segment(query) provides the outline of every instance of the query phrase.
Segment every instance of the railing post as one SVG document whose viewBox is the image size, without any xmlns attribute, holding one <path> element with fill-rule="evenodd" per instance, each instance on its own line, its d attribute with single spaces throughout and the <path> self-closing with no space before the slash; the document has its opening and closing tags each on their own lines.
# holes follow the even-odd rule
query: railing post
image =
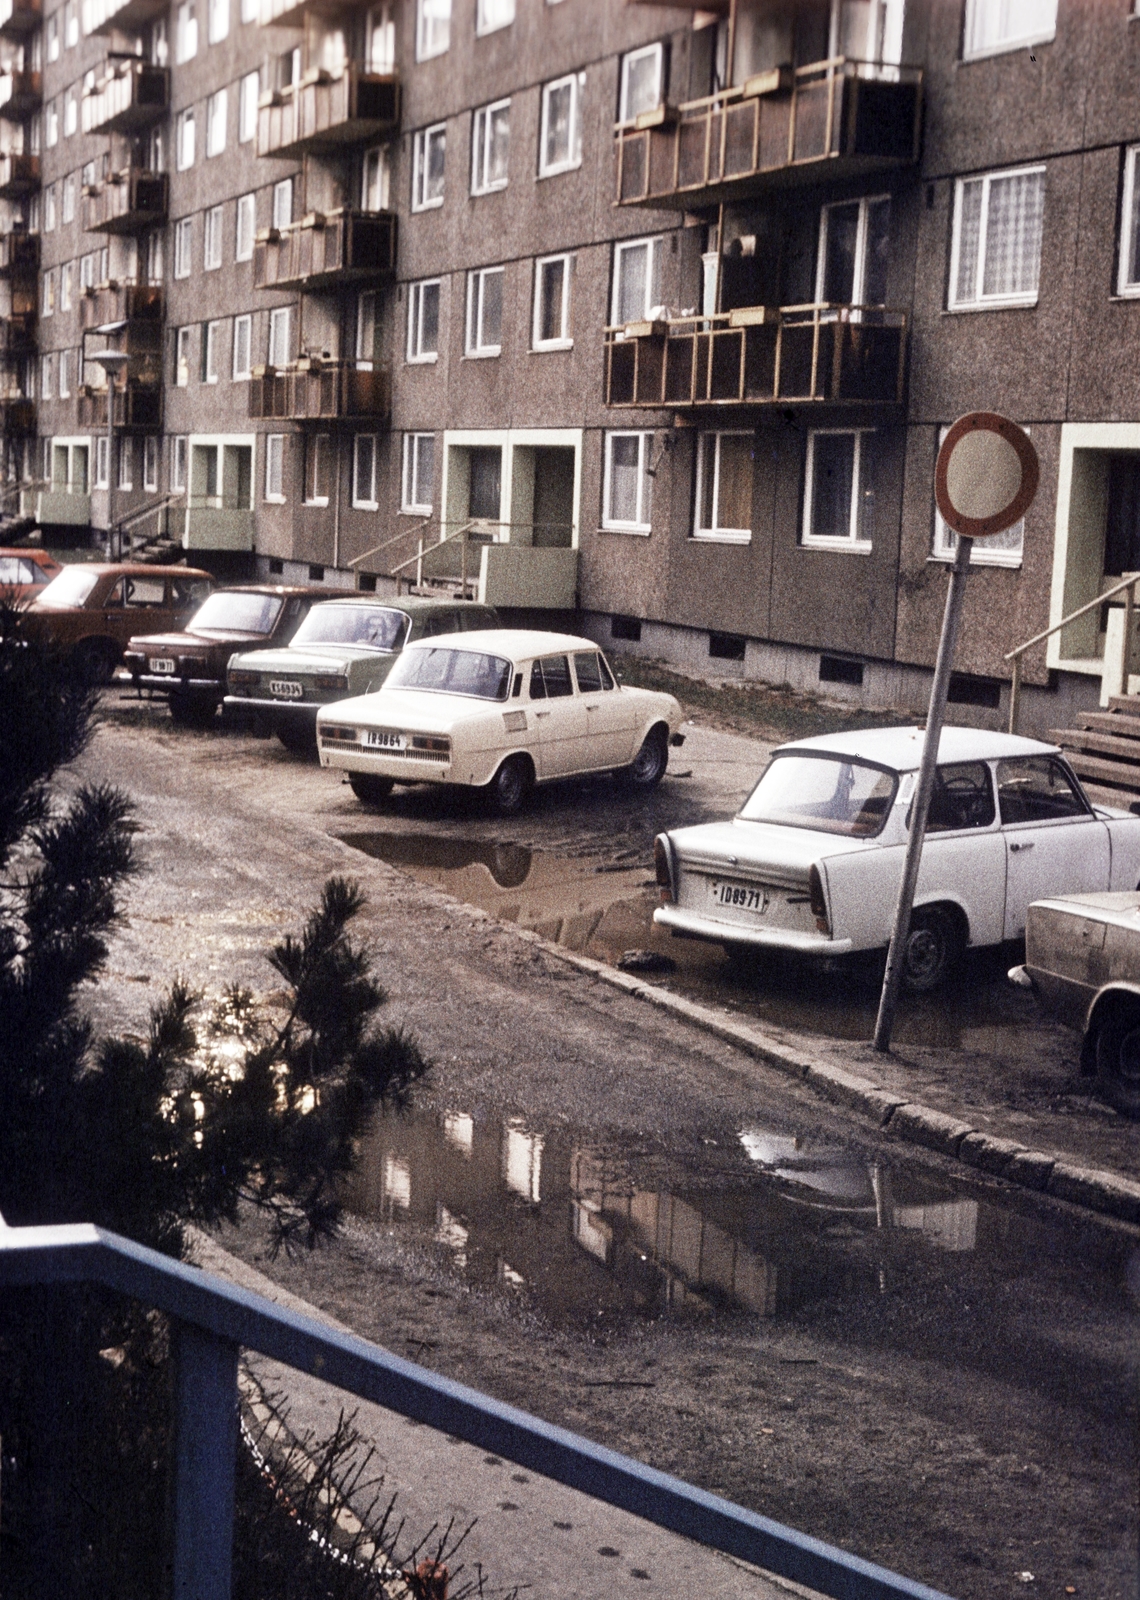
<svg viewBox="0 0 1140 1600">
<path fill-rule="evenodd" d="M 416 573 L 416 583 L 418 589 L 423 586 L 423 564 L 424 540 L 421 532 L 418 538 Z"/>
<path fill-rule="evenodd" d="M 1010 693 L 1009 712 L 1009 734 L 1016 734 L 1020 705 L 1022 666 L 1022 655 L 1018 654 L 1013 658 Z"/>
<path fill-rule="evenodd" d="M 238 1434 L 237 1345 L 189 1324 L 176 1324 L 176 1370 L 173 1493 L 173 1600 L 231 1600 L 235 1470 Z"/>
<path fill-rule="evenodd" d="M 1120 695 L 1128 696 L 1132 657 L 1135 597 L 1135 584 L 1131 584 L 1125 591 L 1124 638 L 1121 659 L 1121 676 Z"/>
</svg>

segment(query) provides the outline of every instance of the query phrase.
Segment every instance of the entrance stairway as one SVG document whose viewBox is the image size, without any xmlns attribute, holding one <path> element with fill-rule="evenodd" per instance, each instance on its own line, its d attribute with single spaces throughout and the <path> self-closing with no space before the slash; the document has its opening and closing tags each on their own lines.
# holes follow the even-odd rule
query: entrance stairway
<svg viewBox="0 0 1140 1600">
<path fill-rule="evenodd" d="M 1076 729 L 1050 730 L 1049 738 L 1060 745 L 1094 801 L 1123 808 L 1140 810 L 1140 695 L 1110 697 L 1107 710 L 1079 715 Z"/>
</svg>

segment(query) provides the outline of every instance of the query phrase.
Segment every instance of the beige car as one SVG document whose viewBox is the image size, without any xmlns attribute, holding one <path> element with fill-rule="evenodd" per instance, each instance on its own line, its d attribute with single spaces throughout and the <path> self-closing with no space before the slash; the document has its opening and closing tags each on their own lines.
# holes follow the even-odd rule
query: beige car
<svg viewBox="0 0 1140 1600">
<path fill-rule="evenodd" d="M 437 637 L 408 645 L 378 692 L 342 701 L 317 712 L 320 764 L 346 771 L 357 798 L 379 803 L 396 783 L 429 783 L 479 788 L 500 815 L 518 811 L 533 785 L 582 774 L 614 771 L 631 789 L 647 791 L 660 781 L 667 767 L 669 744 L 680 744 L 681 705 L 670 695 L 620 686 L 599 647 L 588 639 L 555 633 L 497 629 Z"/>
</svg>

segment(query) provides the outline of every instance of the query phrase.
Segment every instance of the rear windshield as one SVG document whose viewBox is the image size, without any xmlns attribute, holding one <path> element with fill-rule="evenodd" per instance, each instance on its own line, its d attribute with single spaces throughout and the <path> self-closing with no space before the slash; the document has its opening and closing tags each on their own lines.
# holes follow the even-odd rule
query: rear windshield
<svg viewBox="0 0 1140 1600">
<path fill-rule="evenodd" d="M 413 648 L 404 652 L 387 679 L 387 686 L 427 690 L 499 701 L 507 699 L 512 672 L 511 663 L 505 659 L 480 652 L 442 647 Z"/>
<path fill-rule="evenodd" d="M 853 837 L 871 837 L 881 832 L 893 802 L 898 780 L 895 774 L 849 758 L 827 754 L 790 753 L 775 756 L 739 814 L 743 819 L 805 828 Z"/>
<path fill-rule="evenodd" d="M 265 636 L 269 634 L 281 610 L 283 602 L 281 597 L 265 594 L 236 592 L 232 593 L 216 593 L 206 600 L 187 625 L 194 632 L 239 632 Z"/>
<path fill-rule="evenodd" d="M 399 649 L 409 619 L 404 612 L 381 607 L 332 604 L 318 604 L 311 611 L 294 636 L 292 644 L 348 644 L 388 652 Z"/>
<path fill-rule="evenodd" d="M 43 590 L 37 598 L 37 605 L 61 608 L 82 606 L 99 582 L 99 574 L 81 566 L 72 566 L 59 573 Z"/>
</svg>

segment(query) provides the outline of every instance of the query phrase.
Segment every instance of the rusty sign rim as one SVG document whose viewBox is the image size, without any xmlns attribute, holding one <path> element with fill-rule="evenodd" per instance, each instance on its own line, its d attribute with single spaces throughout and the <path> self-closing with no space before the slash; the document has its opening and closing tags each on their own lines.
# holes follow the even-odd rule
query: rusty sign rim
<svg viewBox="0 0 1140 1600">
<path fill-rule="evenodd" d="M 935 496 L 937 507 L 946 524 L 961 538 L 981 538 L 1004 531 L 1021 520 L 1037 492 L 1040 470 L 1037 452 L 1025 430 L 998 412 L 976 411 L 960 416 L 951 426 L 939 449 L 935 471 Z M 988 518 L 970 518 L 959 512 L 950 500 L 947 487 L 947 477 L 950 459 L 954 449 L 965 435 L 977 431 L 995 432 L 1015 450 L 1021 465 L 1021 482 L 1017 493 L 1005 507 Z"/>
</svg>

